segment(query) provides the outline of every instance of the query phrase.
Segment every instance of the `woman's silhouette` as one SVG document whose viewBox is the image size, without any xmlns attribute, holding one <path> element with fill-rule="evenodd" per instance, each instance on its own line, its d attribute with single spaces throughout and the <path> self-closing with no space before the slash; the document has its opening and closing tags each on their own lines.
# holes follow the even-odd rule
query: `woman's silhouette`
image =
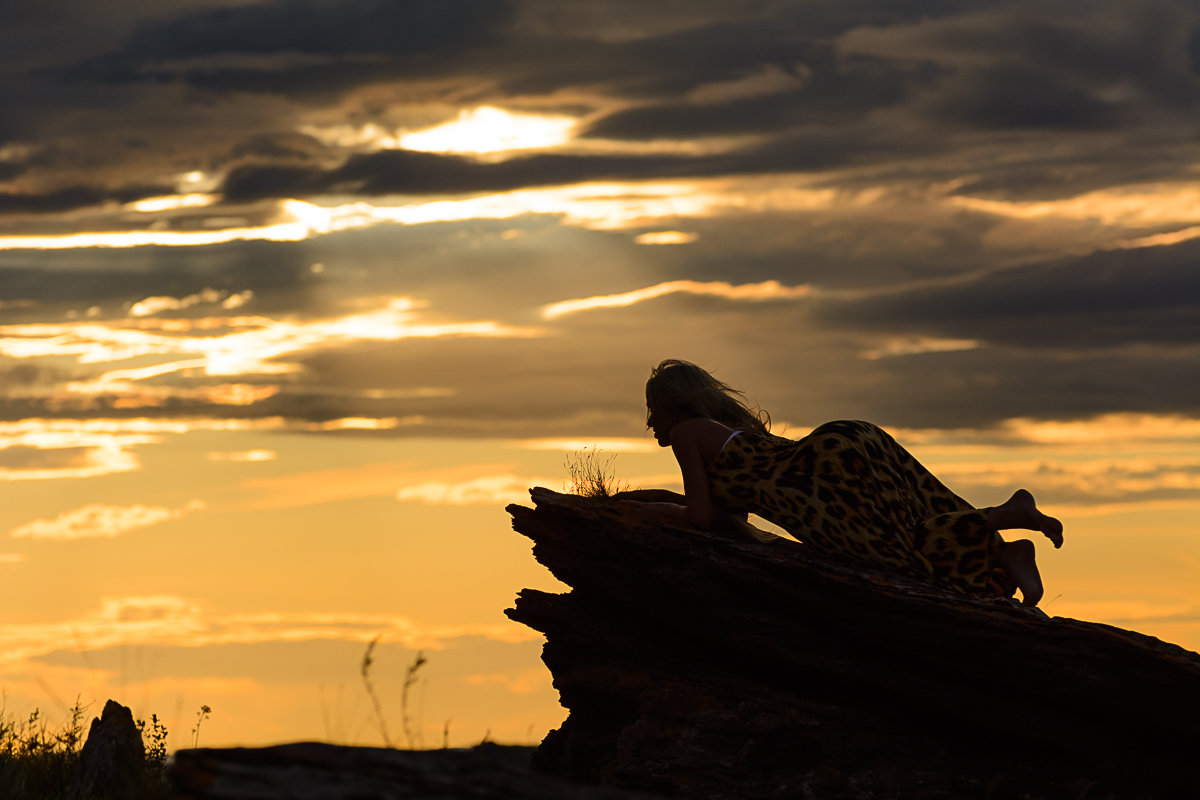
<svg viewBox="0 0 1200 800">
<path fill-rule="evenodd" d="M 648 426 L 661 446 L 671 446 L 681 469 L 685 492 L 679 503 L 653 503 L 707 530 L 717 515 L 754 513 L 778 525 L 803 542 L 824 551 L 926 578 L 977 596 L 1011 597 L 1019 587 L 1025 605 L 1034 607 L 1044 593 L 1031 540 L 1003 541 L 998 530 L 1021 529 L 1043 532 L 1058 548 L 1063 542 L 1061 522 L 1038 511 L 1032 494 L 1021 488 L 1002 505 L 977 510 L 948 489 L 882 429 L 862 421 L 831 421 L 795 442 L 769 433 L 769 415 L 749 409 L 739 392 L 690 362 L 666 359 L 653 370 L 646 386 Z M 653 491 L 622 493 L 622 500 L 663 496 Z"/>
</svg>

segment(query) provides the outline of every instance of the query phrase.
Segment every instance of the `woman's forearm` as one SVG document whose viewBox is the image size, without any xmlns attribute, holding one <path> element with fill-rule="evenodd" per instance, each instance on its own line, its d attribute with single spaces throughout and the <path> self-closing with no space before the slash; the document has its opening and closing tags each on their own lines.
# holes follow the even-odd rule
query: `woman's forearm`
<svg viewBox="0 0 1200 800">
<path fill-rule="evenodd" d="M 678 505 L 686 505 L 686 497 L 679 493 L 663 489 L 636 489 L 618 492 L 613 496 L 617 499 L 651 503 L 672 503 Z"/>
</svg>

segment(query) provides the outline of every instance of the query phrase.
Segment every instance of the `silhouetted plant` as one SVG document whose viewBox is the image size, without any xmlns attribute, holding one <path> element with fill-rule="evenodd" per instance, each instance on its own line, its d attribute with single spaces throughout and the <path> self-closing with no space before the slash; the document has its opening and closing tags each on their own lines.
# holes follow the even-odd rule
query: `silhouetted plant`
<svg viewBox="0 0 1200 800">
<path fill-rule="evenodd" d="M 415 723 L 410 713 L 410 697 L 412 689 L 419 681 L 418 673 L 427 661 L 422 651 L 418 651 L 412 664 L 407 667 L 401 695 L 401 710 L 403 729 L 406 743 L 409 750 L 422 746 L 419 721 Z M 374 663 L 373 653 L 381 637 L 377 636 L 367 646 L 361 662 L 360 671 L 366 691 L 372 702 L 375 719 L 386 746 L 391 748 L 395 747 L 388 732 L 382 706 L 371 679 L 371 669 Z M 443 746 L 445 746 L 449 736 L 449 721 L 447 719 L 443 733 Z"/>
<path fill-rule="evenodd" d="M 417 674 L 426 661 L 422 651 L 418 651 L 413 663 L 406 670 L 405 680 L 402 689 L 401 702 L 402 718 L 407 745 L 411 750 L 421 744 L 419 726 L 414 725 L 409 713 L 409 701 L 410 691 L 418 681 Z M 417 734 L 412 732 L 416 726 Z"/>
<path fill-rule="evenodd" d="M 385 745 L 390 748 L 395 747 L 388 733 L 381 703 L 371 681 L 370 672 L 374 662 L 373 655 L 374 650 L 381 637 L 377 636 L 368 643 L 361 662 L 360 671 L 364 686 L 372 703 L 375 718 Z"/>
<path fill-rule="evenodd" d="M 152 775 L 160 774 L 165 764 L 168 753 L 167 748 L 167 730 L 165 726 L 158 718 L 156 714 L 151 714 L 149 729 L 147 729 L 147 722 L 139 719 L 136 724 L 144 742 L 147 771 Z"/>
<path fill-rule="evenodd" d="M 566 457 L 564 465 L 571 483 L 568 491 L 573 494 L 591 498 L 608 498 L 627 487 L 618 482 L 612 465 L 615 458 L 615 453 L 602 458 L 597 447 L 580 450 Z"/>
<path fill-rule="evenodd" d="M 195 726 L 192 730 L 193 736 L 193 748 L 198 747 L 198 741 L 199 733 L 202 722 L 210 716 L 211 712 L 211 708 L 207 705 L 201 705 L 197 713 L 197 720 Z"/>
</svg>

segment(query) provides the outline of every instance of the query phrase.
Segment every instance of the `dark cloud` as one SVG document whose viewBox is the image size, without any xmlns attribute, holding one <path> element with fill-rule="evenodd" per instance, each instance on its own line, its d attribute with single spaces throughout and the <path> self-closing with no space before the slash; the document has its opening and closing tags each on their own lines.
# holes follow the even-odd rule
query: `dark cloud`
<svg viewBox="0 0 1200 800">
<path fill-rule="evenodd" d="M 310 312 L 318 301 L 314 296 L 315 282 L 304 245 L 250 241 L 202 247 L 142 247 L 119 251 L 84 249 L 46 252 L 32 251 L 0 251 L 0 298 L 26 303 L 0 311 L 4 322 L 61 321 L 66 311 L 80 312 L 92 306 L 100 307 L 102 318 L 125 317 L 128 305 L 152 296 L 182 297 L 210 288 L 231 293 L 254 291 L 254 310 L 270 313 L 275 311 Z"/>
<path fill-rule="evenodd" d="M 166 188 L 184 171 L 220 177 L 229 212 L 265 223 L 277 197 L 442 196 L 607 181 L 751 177 L 763 194 L 715 217 L 648 220 L 642 229 L 588 232 L 559 218 L 380 227 L 293 243 L 0 254 L 4 322 L 58 319 L 100 305 L 102 317 L 120 316 L 129 302 L 208 289 L 254 292 L 252 312 L 306 317 L 345 312 L 351 301 L 402 295 L 431 300 L 430 318 L 540 324 L 538 305 L 566 298 L 621 292 L 670 280 L 767 281 L 817 286 L 814 300 L 746 305 L 711 298 L 669 296 L 631 308 L 587 313 L 554 322 L 555 335 L 535 340 L 421 340 L 339 348 L 291 356 L 302 368 L 276 397 L 239 410 L 191 400 L 136 413 L 278 414 L 312 420 L 347 415 L 425 416 L 424 433 L 640 431 L 640 390 L 647 366 L 667 355 L 728 369 L 783 418 L 865 416 L 894 424 L 980 424 L 1024 413 L 1031 417 L 1188 408 L 1197 386 L 1174 375 L 1200 341 L 1200 288 L 1191 268 L 1200 252 L 1192 243 L 1059 259 L 1043 252 L 1167 230 L 1103 230 L 1100 221 L 1026 221 L 1030 242 L 1005 235 L 1006 220 L 944 202 L 947 195 L 1023 199 L 1066 197 L 1130 184 L 1191 180 L 1200 149 L 1191 115 L 1197 101 L 1197 11 L 1188 3 L 894 2 L 882 0 L 558 3 L 548 0 L 388 3 L 380 0 L 191 1 L 152 9 L 122 0 L 109 22 L 71 3 L 54 3 L 55 15 L 93 22 L 97 40 L 37 57 L 8 30 L 0 35 L 26 56 L 0 55 L 0 94 L 11 112 L 2 134 L 22 145 L 0 155 L 0 211 L 46 225 L 56 212 L 126 201 Z M 529 111 L 568 108 L 590 121 L 589 144 L 609 139 L 612 149 L 520 155 L 503 161 L 397 150 L 367 153 L 309 133 L 373 123 L 386 131 L 416 130 L 483 102 Z M 977 339 L 979 349 L 866 360 L 863 354 L 892 338 Z M 833 190 L 827 206 L 761 208 L 766 186 Z M 697 243 L 662 249 L 631 244 L 635 233 L 671 228 L 699 233 Z M 226 209 L 174 213 L 167 224 L 199 230 Z M 5 415 L 56 413 L 33 400 L 10 397 Z M 447 386 L 449 397 L 401 397 L 409 386 Z M 27 38 L 54 13 L 14 22 Z M 1069 228 L 1078 237 L 1062 244 L 1043 231 Z M 646 141 L 680 141 L 677 151 L 641 147 Z"/>
<path fill-rule="evenodd" d="M 845 52 L 873 55 L 900 63 L 932 63 L 942 68 L 942 78 L 929 84 L 925 101 L 917 106 L 938 122 L 954 121 L 989 129 L 1024 128 L 1071 129 L 1137 125 L 1186 112 L 1200 97 L 1200 82 L 1186 64 L 1187 33 L 1197 22 L 1196 10 L 1179 2 L 1156 2 L 1147 7 L 1131 3 L 1068 3 L 1049 5 L 1012 4 L 975 13 L 936 18 L 890 28 L 864 28 L 848 33 L 841 43 Z"/>
<path fill-rule="evenodd" d="M 933 152 L 938 145 L 933 142 L 891 140 L 884 129 L 860 128 L 852 138 L 844 132 L 818 131 L 804 132 L 725 153 L 700 156 L 666 154 L 644 155 L 595 155 L 545 154 L 517 157 L 498 162 L 482 161 L 470 157 L 401 150 L 388 150 L 349 157 L 340 167 L 329 169 L 281 165 L 245 165 L 231 170 L 222 189 L 230 201 L 329 194 L 414 195 L 503 191 L 520 188 L 564 185 L 596 181 L 651 179 L 819 171 L 903 156 Z"/>
<path fill-rule="evenodd" d="M 936 118 L 989 129 L 1029 128 L 1094 130 L 1115 127 L 1123 121 L 1123 114 L 1116 104 L 1106 102 L 1087 90 L 1055 83 L 1041 70 L 1011 66 L 975 70 L 967 79 L 954 82 L 942 92 L 933 107 Z"/>
<path fill-rule="evenodd" d="M 1200 243 L 1190 241 L 1178 245 L 1094 252 L 1081 257 L 994 271 L 970 280 L 956 280 L 941 286 L 918 286 L 906 291 L 887 292 L 863 300 L 827 301 L 817 312 L 817 318 L 829 324 L 851 324 L 859 328 L 902 331 L 958 338 L 978 339 L 994 344 L 1082 352 L 1139 344 L 1200 345 L 1200 276 L 1193 267 L 1200 255 Z"/>
<path fill-rule="evenodd" d="M 341 193 L 382 194 L 428 194 L 500 191 L 522 187 L 560 185 L 592 180 L 627 178 L 634 175 L 661 176 L 704 173 L 710 160 L 676 157 L 539 155 L 515 158 L 500 162 L 484 163 L 472 158 L 402 150 L 390 150 L 350 157 L 342 166 L 332 170 L 316 170 L 304 167 L 268 166 L 245 166 L 232 170 L 222 187 L 226 197 L 234 201 L 267 197 Z"/>
<path fill-rule="evenodd" d="M 896 73 L 874 68 L 875 64 L 835 65 L 829 58 L 822 58 L 815 69 L 806 65 L 806 73 L 800 73 L 795 65 L 788 64 L 798 89 L 747 97 L 735 97 L 726 102 L 670 103 L 635 107 L 605 116 L 590 126 L 585 135 L 598 138 L 631 139 L 684 138 L 744 134 L 760 134 L 814 125 L 832 125 L 856 122 L 873 109 L 892 105 L 904 97 L 908 80 Z"/>
<path fill-rule="evenodd" d="M 904 427 L 985 427 L 1011 418 L 1076 419 L 1117 412 L 1195 415 L 1200 412 L 1200 378 L 1191 367 L 1195 354 L 1133 350 L 1128 352 L 1085 354 L 989 347 L 981 350 L 897 358 L 865 363 L 860 369 L 871 378 L 872 394 L 847 396 L 845 402 L 859 405 L 868 417 Z"/>
<path fill-rule="evenodd" d="M 88 186 L 72 186 L 40 193 L 0 192 L 0 215 L 11 214 L 44 214 L 102 205 L 109 202 L 126 203 L 149 197 L 173 194 L 173 187 L 128 185 L 113 189 Z"/>
<path fill-rule="evenodd" d="M 1156 137 L 1148 136 L 1090 147 L 1082 147 L 1076 153 L 1021 153 L 1006 162 L 980 165 L 968 175 L 957 179 L 955 194 L 1003 199 L 1035 199 L 1050 200 L 1070 197 L 1123 184 L 1176 183 L 1186 182 L 1190 177 L 1180 167 L 1200 154 L 1200 143 L 1178 140 L 1167 143 Z"/>
<path fill-rule="evenodd" d="M 511 15 L 512 4 L 503 0 L 421 0 L 399 3 L 386 0 L 349 0 L 333 3 L 316 0 L 270 0 L 251 4 L 197 9 L 165 21 L 148 24 L 136 31 L 118 51 L 73 65 L 66 75 L 76 80 L 122 82 L 178 80 L 190 85 L 213 90 L 306 94 L 400 74 L 417 59 L 448 56 L 482 43 Z M 244 67 L 247 57 L 265 59 Z"/>
<path fill-rule="evenodd" d="M 476 191 L 631 177 L 709 176 L 834 169 L 904 160 L 916 153 L 942 152 L 945 169 L 1000 194 L 1006 192 L 1004 167 L 1016 153 L 1037 153 L 1044 132 L 1082 136 L 1078 149 L 1056 148 L 1065 162 L 1010 178 L 1037 193 L 1036 174 L 1071 187 L 1072 164 L 1120 147 L 1097 139 L 1098 131 L 1156 131 L 1126 143 L 1123 169 L 1092 176 L 1097 183 L 1168 173 L 1196 160 L 1194 137 L 1174 128 L 1197 98 L 1198 77 L 1188 64 L 1195 13 L 1182 3 L 1157 3 L 1152 14 L 1120 3 L 1037 6 L 1007 2 L 753 2 L 732 10 L 717 2 L 642 8 L 622 0 L 569 9 L 539 0 L 422 2 L 278 0 L 245 4 L 194 0 L 151 12 L 122 1 L 108 23 L 66 2 L 54 5 L 64 31 L 89 23 L 102 32 L 72 61 L 66 48 L 45 63 L 0 73 L 0 97 L 10 109 L 8 138 L 34 144 L 45 152 L 11 200 L 57 208 L 48 192 L 66 192 L 61 174 L 71 170 L 75 185 L 151 184 L 168 171 L 240 169 L 225 184 L 230 198 L 361 190 L 370 194 Z M 445 110 L 481 103 L 608 112 L 594 118 L 587 135 L 630 142 L 753 134 L 761 144 L 723 157 L 679 154 L 671 157 L 533 157 L 500 164 L 401 154 L 353 157 L 336 169 L 337 149 L 295 132 L 314 113 L 358 125 L 375 122 L 392 129 L 431 122 L 431 103 Z M 1034 136 L 1023 142 L 997 140 L 995 158 L 978 159 L 978 131 Z M 367 86 L 389 86 L 386 97 L 347 100 Z M 21 22 L 27 36 L 36 34 L 35 22 Z"/>
<path fill-rule="evenodd" d="M 23 163 L 0 161 L 0 181 L 7 181 L 17 177 L 28 169 L 28 165 Z"/>
<path fill-rule="evenodd" d="M 0 388 L 24 390 L 42 384 L 61 379 L 66 375 L 60 370 L 24 362 L 19 362 L 9 367 L 0 367 Z"/>
<path fill-rule="evenodd" d="M 260 160 L 272 162 L 310 162 L 320 157 L 328 155 L 328 149 L 313 137 L 295 132 L 280 133 L 269 132 L 252 136 L 238 143 L 230 150 L 229 156 L 233 161 L 248 160 Z"/>
<path fill-rule="evenodd" d="M 271 0 L 252 4 L 200 10 L 139 31 L 130 40 L 125 51 L 133 58 L 162 60 L 228 53 L 299 53 L 338 56 L 366 54 L 406 55 L 452 52 L 480 40 L 511 13 L 512 3 L 492 0 L 412 0 L 400 4 L 383 0 L 340 0 L 336 4 L 314 0 Z"/>
</svg>

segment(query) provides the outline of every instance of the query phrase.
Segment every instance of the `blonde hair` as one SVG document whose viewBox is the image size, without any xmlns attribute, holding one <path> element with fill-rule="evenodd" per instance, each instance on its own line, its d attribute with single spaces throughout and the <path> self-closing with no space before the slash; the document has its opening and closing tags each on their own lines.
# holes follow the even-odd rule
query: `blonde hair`
<svg viewBox="0 0 1200 800">
<path fill-rule="evenodd" d="M 770 416 L 764 410 L 748 406 L 741 391 L 717 379 L 704 369 L 692 363 L 676 359 L 666 359 L 654 368 L 646 385 L 647 408 L 686 417 L 702 417 L 715 420 L 731 427 L 765 433 L 769 432 Z"/>
</svg>

